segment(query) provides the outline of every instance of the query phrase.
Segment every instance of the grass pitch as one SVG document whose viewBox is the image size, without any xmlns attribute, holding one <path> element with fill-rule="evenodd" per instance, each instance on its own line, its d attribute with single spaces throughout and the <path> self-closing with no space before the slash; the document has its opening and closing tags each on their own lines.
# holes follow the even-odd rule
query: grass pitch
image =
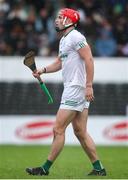
<svg viewBox="0 0 128 180">
<path fill-rule="evenodd" d="M 40 166 L 46 159 L 50 147 L 48 146 L 21 146 L 5 145 L 1 145 L 0 148 L 0 178 L 3 179 L 88 179 L 90 178 L 99 179 L 99 177 L 88 177 L 87 174 L 92 168 L 91 164 L 87 157 L 84 153 L 80 146 L 65 146 L 62 152 L 58 158 L 55 162 L 50 171 L 50 175 L 41 177 L 41 176 L 35 177 L 37 176 L 30 176 L 26 174 L 25 169 L 27 167 L 33 167 Z M 105 177 L 100 177 L 100 179 L 128 179 L 128 147 L 124 146 L 116 146 L 112 147 L 108 146 L 100 146 L 102 147 L 97 147 L 97 150 L 101 160 L 102 160 L 103 165 L 106 167 L 108 175 Z"/>
</svg>

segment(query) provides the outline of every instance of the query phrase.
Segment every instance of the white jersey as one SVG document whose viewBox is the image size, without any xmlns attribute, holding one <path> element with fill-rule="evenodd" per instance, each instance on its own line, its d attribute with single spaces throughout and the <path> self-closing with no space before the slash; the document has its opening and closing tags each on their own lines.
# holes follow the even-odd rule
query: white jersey
<svg viewBox="0 0 128 180">
<path fill-rule="evenodd" d="M 86 45 L 87 45 L 86 39 L 81 33 L 74 29 L 67 34 L 67 35 L 62 37 L 60 41 L 59 48 L 59 56 L 62 62 L 62 74 L 64 85 L 65 86 L 79 85 L 80 86 L 85 87 L 86 83 L 86 76 L 85 63 L 83 59 L 80 56 L 78 52 L 78 50 Z"/>
</svg>

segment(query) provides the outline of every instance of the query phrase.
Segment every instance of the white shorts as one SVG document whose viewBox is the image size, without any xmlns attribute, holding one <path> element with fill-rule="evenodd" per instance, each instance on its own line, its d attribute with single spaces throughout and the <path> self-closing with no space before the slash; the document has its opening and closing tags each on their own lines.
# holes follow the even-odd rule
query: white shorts
<svg viewBox="0 0 128 180">
<path fill-rule="evenodd" d="M 61 99 L 60 109 L 66 109 L 79 111 L 82 112 L 86 107 L 88 110 L 90 103 L 90 102 L 85 99 L 85 88 L 77 85 L 72 85 L 74 86 L 70 86 L 64 87 L 64 89 Z"/>
</svg>

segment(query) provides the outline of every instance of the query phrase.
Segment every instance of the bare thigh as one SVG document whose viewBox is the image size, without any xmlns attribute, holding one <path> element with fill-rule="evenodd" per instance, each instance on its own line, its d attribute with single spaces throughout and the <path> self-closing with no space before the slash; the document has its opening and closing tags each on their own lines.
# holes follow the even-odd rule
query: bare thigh
<svg viewBox="0 0 128 180">
<path fill-rule="evenodd" d="M 56 130 L 60 132 L 61 133 L 63 133 L 70 122 L 74 119 L 77 114 L 77 112 L 72 110 L 63 109 L 59 109 L 57 113 L 55 125 L 54 126 L 54 130 Z"/>
<path fill-rule="evenodd" d="M 88 113 L 88 109 L 84 109 L 83 112 L 78 112 L 78 113 L 74 118 L 72 121 L 72 124 L 75 134 L 77 133 L 81 133 L 79 132 L 84 133 L 87 131 L 87 123 Z"/>
</svg>

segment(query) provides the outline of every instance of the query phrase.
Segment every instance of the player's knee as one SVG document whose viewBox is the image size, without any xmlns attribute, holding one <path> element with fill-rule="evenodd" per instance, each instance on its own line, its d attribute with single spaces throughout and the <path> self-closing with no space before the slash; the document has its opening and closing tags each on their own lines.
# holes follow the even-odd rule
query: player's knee
<svg viewBox="0 0 128 180">
<path fill-rule="evenodd" d="M 85 138 L 85 134 L 82 130 L 74 129 L 74 133 L 76 137 L 80 140 Z"/>
<path fill-rule="evenodd" d="M 53 130 L 54 137 L 58 136 L 56 135 L 60 135 L 64 134 L 64 130 L 63 129 L 58 127 L 54 127 Z"/>
</svg>

